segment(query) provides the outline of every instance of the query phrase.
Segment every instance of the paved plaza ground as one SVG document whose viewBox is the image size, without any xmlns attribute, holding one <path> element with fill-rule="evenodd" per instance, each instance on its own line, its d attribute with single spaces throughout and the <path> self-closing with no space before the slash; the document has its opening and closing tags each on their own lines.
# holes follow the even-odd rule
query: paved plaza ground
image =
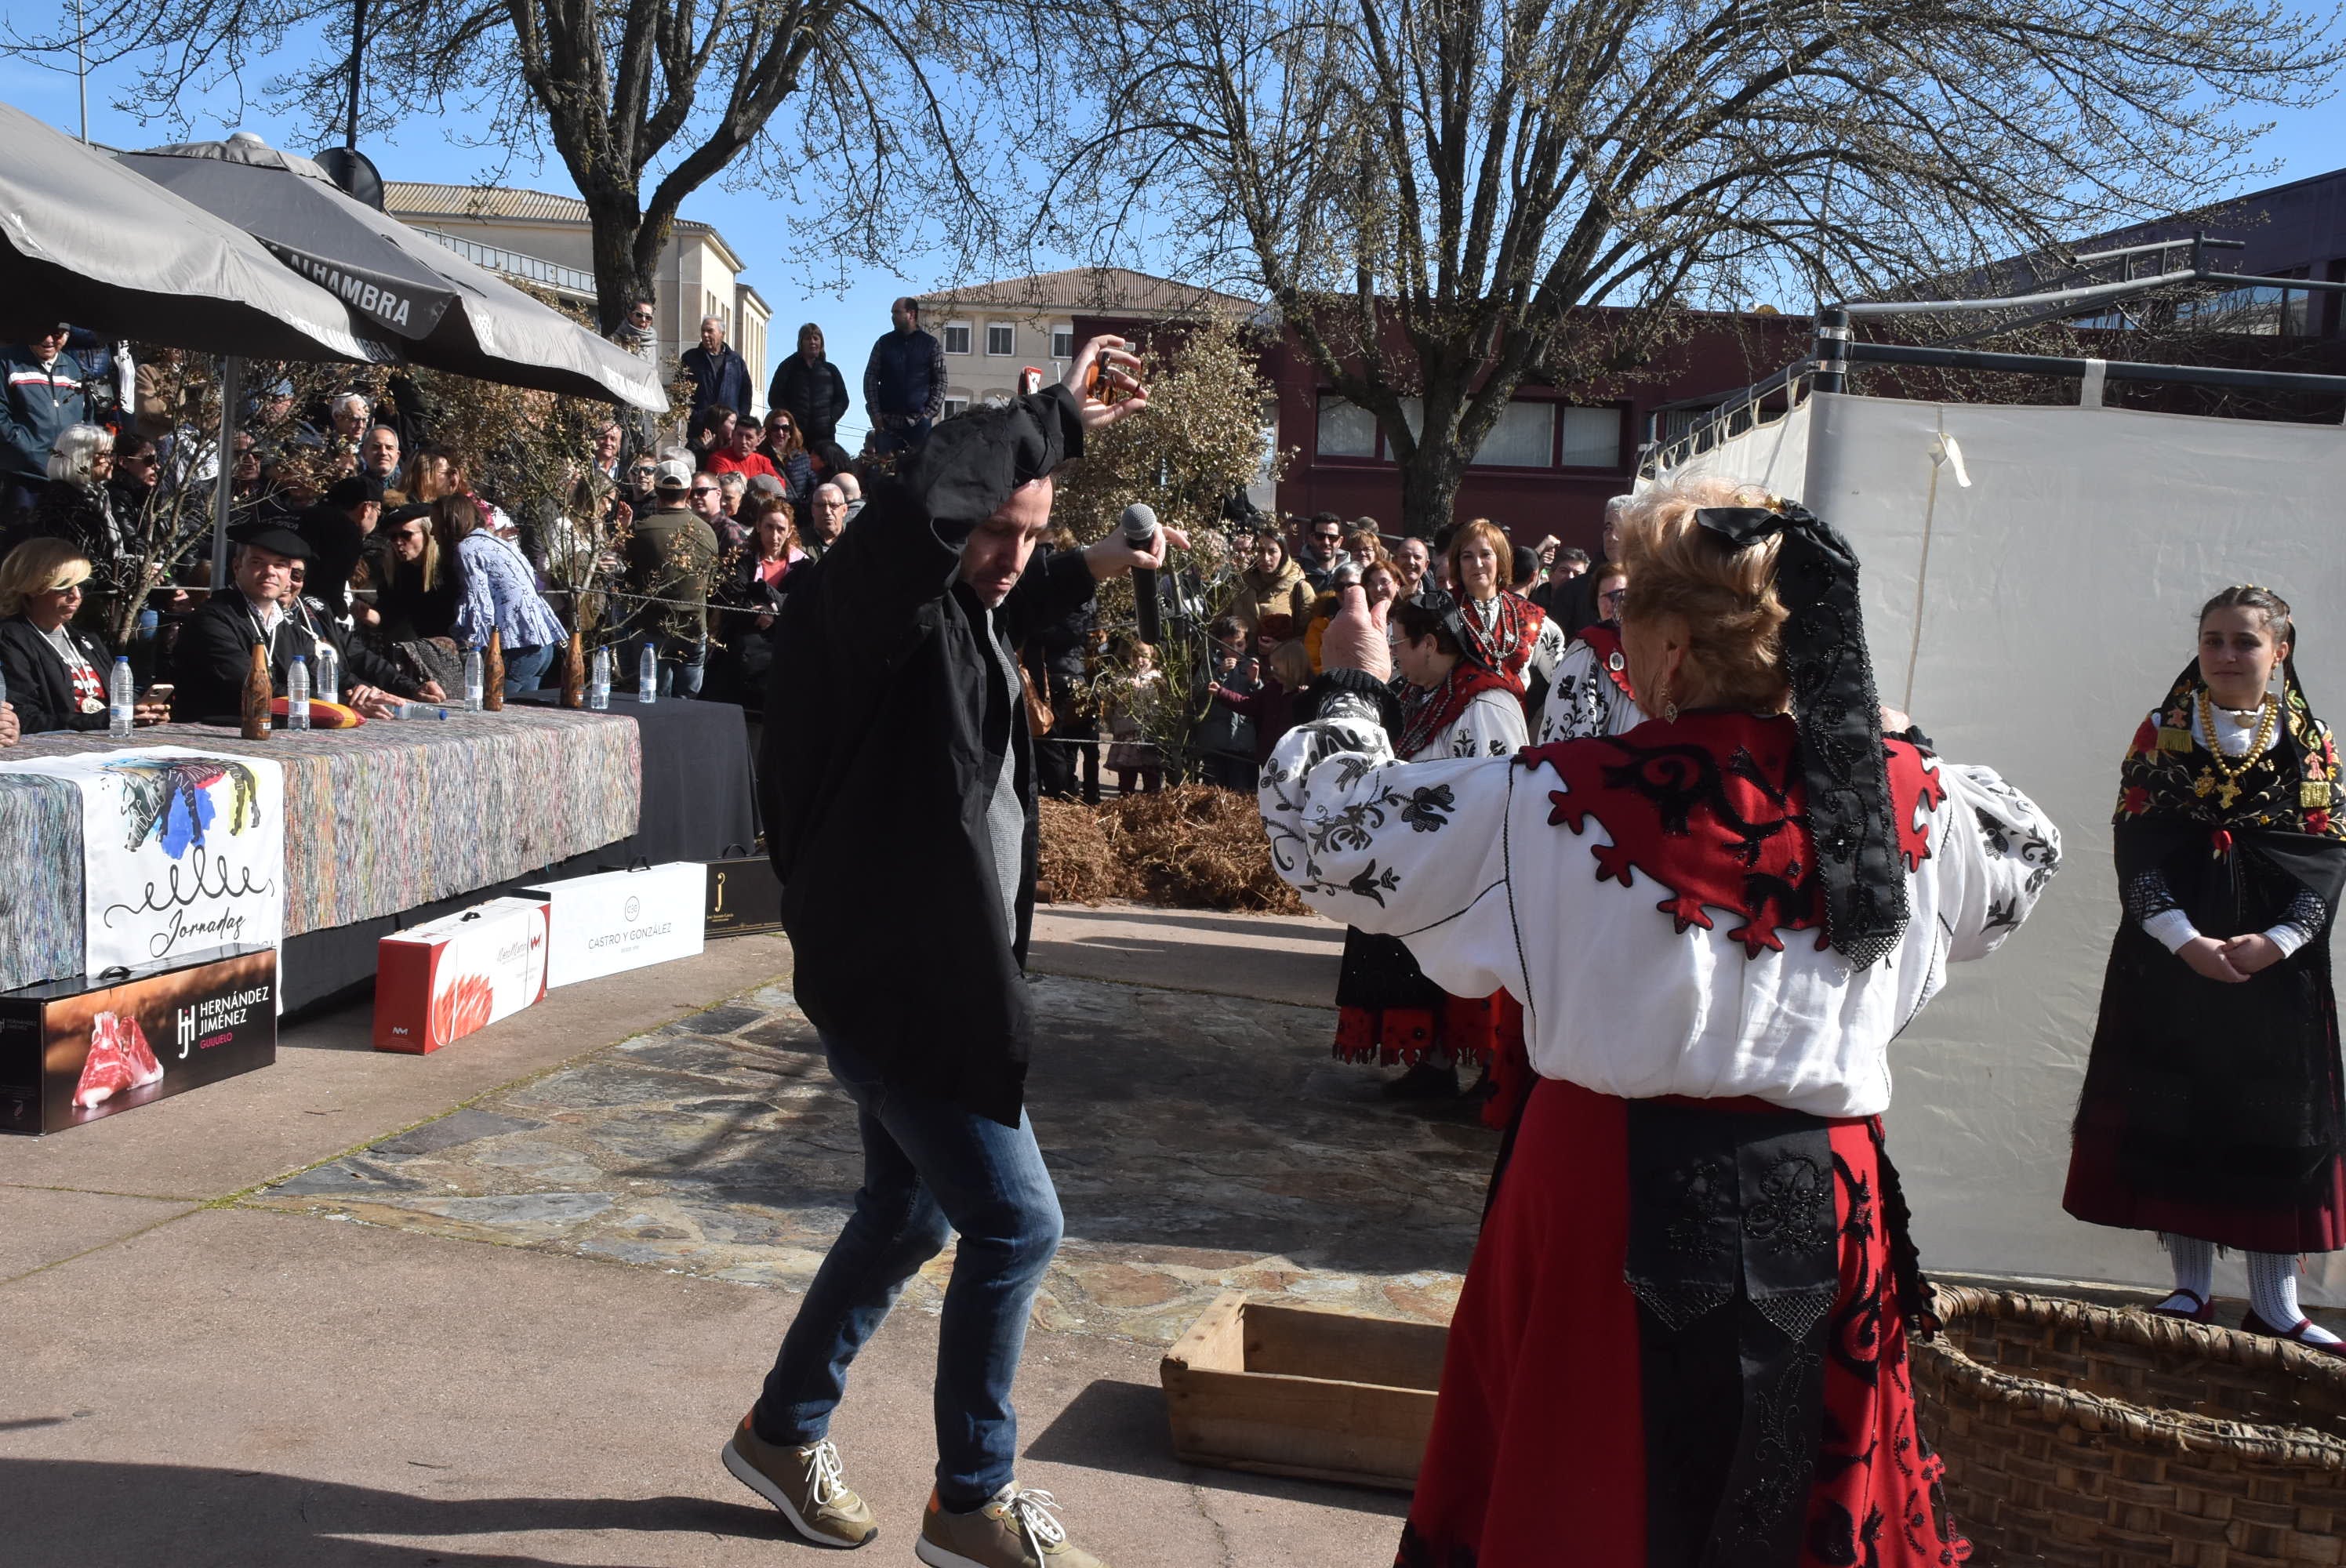
<svg viewBox="0 0 2346 1568">
<path fill-rule="evenodd" d="M 855 1125 L 788 992 L 789 951 L 777 938 L 714 943 L 705 957 L 576 987 L 429 1058 L 371 1053 L 363 1005 L 289 1030 L 276 1067 L 45 1140 L 0 1139 L 0 1310 L 13 1354 L 0 1390 L 0 1561 L 32 1565 L 724 1564 L 820 1559 L 715 1464 L 715 1451 L 750 1398 L 857 1184 Z M 1321 922 L 1111 910 L 1049 911 L 1036 937 L 1038 1043 L 1029 1105 L 1067 1213 L 1067 1244 L 1046 1283 L 1019 1386 L 1024 1481 L 1056 1492 L 1079 1539 L 1117 1564 L 1374 1564 L 1389 1559 L 1403 1502 L 1397 1495 L 1198 1469 L 1172 1461 L 1156 1368 L 1160 1352 L 1220 1290 L 1441 1321 L 1456 1296 L 1496 1141 L 1461 1111 L 1429 1115 L 1384 1104 L 1370 1074 L 1328 1058 L 1338 930 Z M 928 1416 L 937 1303 L 950 1252 L 928 1270 L 862 1361 L 834 1433 L 883 1524 L 862 1561 L 906 1562 L 933 1457 Z"/>
</svg>

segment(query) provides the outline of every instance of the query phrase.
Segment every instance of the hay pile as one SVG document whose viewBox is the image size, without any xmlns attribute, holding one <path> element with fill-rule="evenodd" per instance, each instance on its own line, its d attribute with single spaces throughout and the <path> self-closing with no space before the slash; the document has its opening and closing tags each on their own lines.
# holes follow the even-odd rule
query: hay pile
<svg viewBox="0 0 2346 1568">
<path fill-rule="evenodd" d="M 1175 907 L 1293 914 L 1308 913 L 1301 901 L 1274 872 L 1252 795 L 1194 783 L 1171 787 L 1158 793 L 1111 799 L 1096 809 L 1047 799 L 1042 802 L 1037 901 L 1084 903 L 1118 900 Z"/>
</svg>

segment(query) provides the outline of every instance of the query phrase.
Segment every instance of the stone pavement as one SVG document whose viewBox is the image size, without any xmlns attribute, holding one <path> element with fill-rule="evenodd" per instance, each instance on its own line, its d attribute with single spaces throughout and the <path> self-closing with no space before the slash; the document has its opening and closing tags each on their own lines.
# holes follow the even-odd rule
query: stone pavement
<svg viewBox="0 0 2346 1568">
<path fill-rule="evenodd" d="M 1029 1111 L 1061 1193 L 1068 1236 L 1035 1308 L 1038 1326 L 1169 1345 L 1222 1290 L 1446 1323 L 1471 1247 L 1496 1139 L 1469 1118 L 1436 1119 L 1392 1107 L 1375 1094 L 1379 1074 L 1331 1062 L 1327 1011 L 1075 980 L 1034 981 L 1038 1032 Z M 475 1102 L 464 1110 L 255 1194 L 250 1205 L 622 1261 L 725 1281 L 803 1289 L 844 1221 L 862 1172 L 854 1105 L 831 1079 L 813 1033 L 783 988 L 771 985 Z M 907 1303 L 935 1311 L 951 1266 L 950 1248 L 909 1289 Z"/>
<path fill-rule="evenodd" d="M 45 1140 L 0 1139 L 0 1311 L 17 1331 L 0 1399 L 0 1562 L 39 1567 L 627 1563 L 662 1568 L 797 1560 L 787 1529 L 714 1465 L 856 1183 L 853 1125 L 788 996 L 785 944 L 756 937 L 714 944 L 706 957 L 574 988 L 430 1058 L 368 1052 L 364 1008 L 289 1030 L 277 1067 Z M 1155 1375 L 1158 1351 L 1219 1288 L 1440 1319 L 1465 1260 L 1494 1140 L 1470 1123 L 1398 1113 L 1375 1096 L 1374 1076 L 1328 1061 L 1326 1009 L 1251 997 L 1325 998 L 1333 983 L 1334 932 L 1302 922 L 1154 923 L 1138 911 L 1053 911 L 1038 932 L 1038 969 L 1163 980 L 1181 988 L 1042 979 L 1035 1122 L 1060 1180 L 1069 1228 L 1021 1369 L 1022 1480 L 1056 1492 L 1080 1540 L 1123 1567 L 1195 1563 L 1310 1568 L 1389 1561 L 1403 1501 L 1395 1495 L 1174 1464 Z M 882 1516 L 883 1540 L 860 1561 L 903 1562 L 933 1458 L 928 1411 L 940 1262 L 866 1352 L 834 1431 Z"/>
</svg>

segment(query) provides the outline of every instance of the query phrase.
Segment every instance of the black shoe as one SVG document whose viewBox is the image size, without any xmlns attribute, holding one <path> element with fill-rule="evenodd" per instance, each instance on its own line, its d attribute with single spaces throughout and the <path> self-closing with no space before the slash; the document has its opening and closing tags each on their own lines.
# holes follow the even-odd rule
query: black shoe
<svg viewBox="0 0 2346 1568">
<path fill-rule="evenodd" d="M 1384 1084 L 1382 1092 L 1386 1097 L 1399 1100 L 1423 1101 L 1455 1098 L 1460 1091 L 1454 1064 L 1446 1063 L 1438 1064 L 1421 1059 L 1398 1078 Z"/>
</svg>

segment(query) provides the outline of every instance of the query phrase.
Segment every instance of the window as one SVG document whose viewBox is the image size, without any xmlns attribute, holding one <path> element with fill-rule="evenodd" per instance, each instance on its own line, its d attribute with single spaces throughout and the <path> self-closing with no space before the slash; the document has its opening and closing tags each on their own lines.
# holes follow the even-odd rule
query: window
<svg viewBox="0 0 2346 1568">
<path fill-rule="evenodd" d="M 2177 317 L 2200 330 L 2228 334 L 2259 336 L 2306 336 L 2310 317 L 2310 293 L 2305 290 L 2269 286 L 2242 286 L 2200 300 L 2185 302 L 2177 308 Z"/>
<path fill-rule="evenodd" d="M 1617 406 L 1562 408 L 1563 433 L 1561 463 L 1563 466 L 1616 469 L 1621 465 L 1622 410 Z"/>
<path fill-rule="evenodd" d="M 1546 468 L 1552 464 L 1556 404 L 1545 402 L 1519 401 L 1509 403 L 1471 461 L 1474 465 L 1485 465 Z"/>
<path fill-rule="evenodd" d="M 991 357 L 1012 357 L 1015 355 L 1015 327 L 1009 324 L 989 323 L 986 329 L 986 354 Z"/>
<path fill-rule="evenodd" d="M 1073 326 L 1055 325 L 1051 330 L 1051 357 L 1056 360 L 1066 361 L 1073 359 L 1076 348 Z"/>
<path fill-rule="evenodd" d="M 965 355 L 971 352 L 971 326 L 967 323 L 947 323 L 943 330 L 943 347 L 945 353 Z"/>
<path fill-rule="evenodd" d="M 948 395 L 943 400 L 943 418 L 950 419 L 967 411 L 970 405 L 970 400 L 965 397 Z"/>
<path fill-rule="evenodd" d="M 1375 417 L 1369 412 L 1331 393 L 1322 392 L 1320 399 L 1318 433 L 1318 456 L 1322 457 L 1373 458 L 1379 455 L 1379 434 Z"/>
</svg>

